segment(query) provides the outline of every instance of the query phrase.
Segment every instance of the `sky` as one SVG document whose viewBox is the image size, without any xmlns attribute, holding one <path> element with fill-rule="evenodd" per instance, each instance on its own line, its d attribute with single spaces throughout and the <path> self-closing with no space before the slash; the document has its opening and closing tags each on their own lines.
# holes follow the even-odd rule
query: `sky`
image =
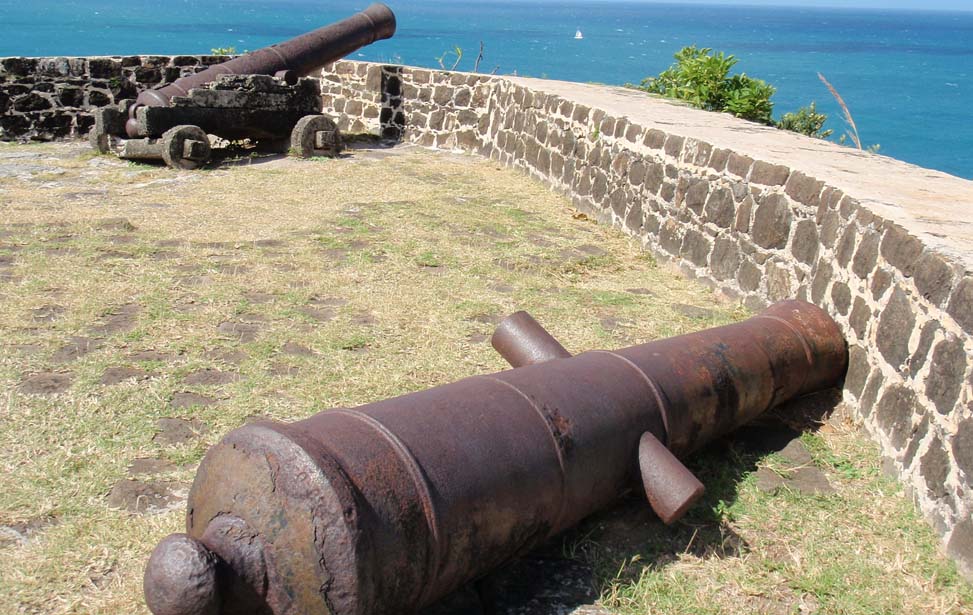
<svg viewBox="0 0 973 615">
<path fill-rule="evenodd" d="M 826 7 L 880 9 L 931 10 L 973 11 L 973 0 L 680 0 L 681 4 L 716 4 L 770 6 L 795 6 Z M 677 0 L 640 0 L 648 2 L 670 3 Z"/>
</svg>

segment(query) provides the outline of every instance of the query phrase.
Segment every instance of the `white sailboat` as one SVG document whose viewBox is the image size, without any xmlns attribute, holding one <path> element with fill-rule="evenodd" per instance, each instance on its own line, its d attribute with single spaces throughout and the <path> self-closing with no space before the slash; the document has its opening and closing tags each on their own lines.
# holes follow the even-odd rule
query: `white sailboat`
<svg viewBox="0 0 973 615">
<path fill-rule="evenodd" d="M 574 38 L 576 40 L 581 40 L 584 38 L 582 33 L 580 29 L 577 29 Z"/>
</svg>

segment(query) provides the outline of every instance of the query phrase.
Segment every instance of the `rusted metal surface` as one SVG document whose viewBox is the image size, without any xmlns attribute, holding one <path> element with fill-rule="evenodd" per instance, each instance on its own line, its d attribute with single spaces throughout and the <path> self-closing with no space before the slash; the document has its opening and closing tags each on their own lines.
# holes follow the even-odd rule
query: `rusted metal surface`
<svg viewBox="0 0 973 615">
<path fill-rule="evenodd" d="M 375 41 L 390 38 L 394 34 L 396 27 L 395 15 L 385 4 L 375 3 L 353 16 L 281 43 L 266 47 L 220 64 L 214 65 L 203 71 L 179 79 L 163 87 L 142 92 L 130 110 L 130 118 L 124 127 L 130 138 L 144 137 L 136 115 L 141 107 L 168 106 L 173 97 L 187 95 L 191 89 L 202 86 L 225 74 L 250 75 L 280 75 L 292 83 L 296 83 L 296 77 L 307 75 L 313 71 Z"/>
<path fill-rule="evenodd" d="M 704 493 L 704 486 L 657 438 L 652 432 L 645 432 L 640 439 L 638 451 L 639 470 L 645 494 L 653 510 L 665 524 L 669 525 L 680 519 L 688 510 Z"/>
<path fill-rule="evenodd" d="M 529 314 L 523 311 L 519 311 L 504 319 L 498 326 L 491 339 L 492 347 L 513 367 L 517 367 L 544 362 L 561 358 L 567 358 L 572 355 Z"/>
<path fill-rule="evenodd" d="M 293 424 L 256 423 L 231 432 L 203 460 L 189 498 L 186 535 L 168 539 L 189 555 L 185 567 L 166 563 L 171 545 L 154 553 L 146 573 L 146 600 L 157 615 L 206 612 L 241 613 L 372 615 L 413 612 L 601 509 L 647 476 L 640 463 L 678 463 L 666 450 L 682 456 L 787 399 L 837 384 L 846 370 L 846 346 L 835 323 L 821 310 L 807 303 L 783 302 L 746 322 L 612 352 L 594 351 L 528 365 L 350 409 L 330 410 Z M 648 494 L 663 493 L 661 508 L 676 517 L 695 492 L 682 477 L 668 487 L 649 474 Z M 199 587 L 213 587 L 219 606 L 199 605 Z M 170 610 L 155 610 L 159 595 L 166 595 Z M 208 552 L 218 564 L 211 581 Z"/>
</svg>

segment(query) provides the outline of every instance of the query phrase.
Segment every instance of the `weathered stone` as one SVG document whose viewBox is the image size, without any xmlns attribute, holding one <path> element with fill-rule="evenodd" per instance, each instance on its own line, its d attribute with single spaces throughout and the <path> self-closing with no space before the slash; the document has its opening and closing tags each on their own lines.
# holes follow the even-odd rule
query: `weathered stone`
<svg viewBox="0 0 973 615">
<path fill-rule="evenodd" d="M 645 180 L 644 184 L 647 190 L 651 194 L 658 194 L 665 178 L 665 168 L 663 164 L 659 162 L 650 162 L 647 168 Z"/>
<path fill-rule="evenodd" d="M 753 159 L 735 152 L 731 152 L 728 160 L 726 170 L 731 173 L 745 179 L 747 178 L 754 163 Z"/>
<path fill-rule="evenodd" d="M 706 266 L 711 248 L 711 244 L 708 237 L 696 230 L 690 229 L 685 234 L 680 254 L 698 266 Z"/>
<path fill-rule="evenodd" d="M 820 245 L 817 228 L 816 224 L 811 220 L 801 220 L 795 226 L 795 230 L 791 248 L 792 254 L 801 262 L 809 265 L 813 264 L 818 254 Z"/>
<path fill-rule="evenodd" d="M 967 275 L 957 286 L 947 307 L 947 311 L 968 334 L 973 335 L 973 277 Z"/>
<path fill-rule="evenodd" d="M 832 303 L 837 311 L 842 315 L 846 315 L 850 307 L 851 297 L 851 293 L 846 283 L 840 282 L 835 282 L 831 291 L 831 297 Z"/>
<path fill-rule="evenodd" d="M 772 301 L 779 301 L 792 298 L 792 279 L 790 267 L 783 263 L 772 261 L 765 267 L 767 282 L 767 296 Z"/>
<path fill-rule="evenodd" d="M 698 215 L 702 214 L 703 209 L 709 190 L 709 185 L 707 181 L 700 179 L 691 179 L 685 194 L 685 206 Z"/>
<path fill-rule="evenodd" d="M 820 239 L 822 244 L 827 248 L 833 248 L 837 239 L 839 228 L 840 230 L 840 218 L 836 211 L 828 211 L 822 216 L 819 224 L 820 228 Z"/>
<path fill-rule="evenodd" d="M 28 112 L 45 110 L 50 109 L 55 105 L 46 97 L 36 92 L 32 92 L 26 95 L 14 98 L 12 104 L 14 110 L 21 112 Z"/>
<path fill-rule="evenodd" d="M 866 279 L 876 265 L 878 256 L 880 238 L 877 232 L 871 230 L 864 233 L 860 241 L 852 262 L 852 270 L 860 279 Z"/>
<path fill-rule="evenodd" d="M 743 290 L 752 292 L 757 290 L 761 281 L 762 273 L 760 268 L 749 260 L 744 260 L 741 265 L 737 276 L 737 280 Z"/>
<path fill-rule="evenodd" d="M 958 567 L 967 579 L 973 579 L 973 520 L 966 518 L 956 525 L 951 532 L 949 541 L 946 550 L 948 555 L 957 561 Z"/>
<path fill-rule="evenodd" d="M 681 237 L 679 233 L 679 225 L 674 221 L 670 219 L 666 223 L 660 230 L 659 239 L 660 245 L 662 249 L 670 254 L 675 255 L 679 254 L 682 243 Z"/>
<path fill-rule="evenodd" d="M 845 388 L 857 398 L 860 398 L 864 389 L 870 370 L 867 353 L 861 346 L 855 345 L 849 346 L 849 360 L 848 369 L 845 378 Z"/>
<path fill-rule="evenodd" d="M 734 225 L 734 230 L 743 233 L 750 233 L 750 222 L 754 201 L 752 196 L 746 196 L 741 202 L 737 210 L 736 219 Z"/>
<path fill-rule="evenodd" d="M 884 380 L 880 370 L 876 368 L 872 370 L 865 388 L 860 399 L 859 408 L 859 412 L 862 417 L 868 417 L 874 408 L 880 390 Z"/>
<path fill-rule="evenodd" d="M 845 229 L 835 251 L 836 260 L 841 267 L 847 267 L 852 257 L 855 245 L 857 232 L 854 225 L 848 225 Z"/>
<path fill-rule="evenodd" d="M 646 176 L 646 167 L 644 161 L 639 158 L 631 163 L 628 172 L 628 180 L 631 185 L 636 186 L 641 186 Z"/>
<path fill-rule="evenodd" d="M 879 267 L 873 275 L 871 286 L 872 295 L 875 300 L 879 300 L 885 293 L 891 285 L 892 279 L 892 275 L 887 271 Z"/>
<path fill-rule="evenodd" d="M 929 430 L 929 419 L 928 415 L 923 415 L 921 420 L 902 455 L 902 464 L 903 468 L 910 468 L 921 445 Z M 900 473 L 896 472 L 889 476 L 894 478 L 898 478 Z"/>
<path fill-rule="evenodd" d="M 720 235 L 716 240 L 710 261 L 710 268 L 715 278 L 719 280 L 724 280 L 733 279 L 740 265 L 740 255 L 739 248 L 735 240 L 728 236 L 724 235 Z"/>
<path fill-rule="evenodd" d="M 865 338 L 867 327 L 872 315 L 870 310 L 866 302 L 859 296 L 855 296 L 852 310 L 849 318 L 849 322 L 856 335 L 861 339 Z"/>
<path fill-rule="evenodd" d="M 941 305 L 949 295 L 952 288 L 953 271 L 942 257 L 927 250 L 917 261 L 914 272 L 914 282 L 920 294 L 935 305 Z"/>
<path fill-rule="evenodd" d="M 751 234 L 754 241 L 758 246 L 769 249 L 780 249 L 786 245 L 793 216 L 788 201 L 783 195 L 775 193 L 764 198 L 756 210 Z"/>
<path fill-rule="evenodd" d="M 820 202 L 820 195 L 824 187 L 824 183 L 808 176 L 798 171 L 795 171 L 790 174 L 785 186 L 785 192 L 796 201 L 805 205 L 812 207 L 817 207 Z"/>
<path fill-rule="evenodd" d="M 889 387 L 883 395 L 879 403 L 876 418 L 878 425 L 888 436 L 892 445 L 897 449 L 902 449 L 913 432 L 912 418 L 922 414 L 922 409 L 918 402 L 915 394 L 909 387 L 897 384 Z"/>
<path fill-rule="evenodd" d="M 761 184 L 771 186 L 780 186 L 785 184 L 791 171 L 786 166 L 780 165 L 775 165 L 759 160 L 754 162 L 749 178 L 751 183 Z"/>
<path fill-rule="evenodd" d="M 683 137 L 675 135 L 668 135 L 665 144 L 665 154 L 674 158 L 679 158 L 685 140 Z"/>
<path fill-rule="evenodd" d="M 725 170 L 730 154 L 729 150 L 717 148 L 712 151 L 708 164 L 708 166 L 716 172 L 721 173 Z"/>
<path fill-rule="evenodd" d="M 652 149 L 661 150 L 664 148 L 666 137 L 665 133 L 656 129 L 649 129 L 646 133 L 643 139 L 643 144 Z"/>
<path fill-rule="evenodd" d="M 958 400 L 963 380 L 967 367 L 967 358 L 963 345 L 963 340 L 951 335 L 938 344 L 934 350 L 929 375 L 926 381 L 926 395 L 935 405 L 938 412 L 945 415 L 950 413 Z"/>
<path fill-rule="evenodd" d="M 900 271 L 904 276 L 908 277 L 912 275 L 917 261 L 923 250 L 922 242 L 917 238 L 911 235 L 903 228 L 897 225 L 890 225 L 885 231 L 882 239 L 880 248 L 883 258 Z"/>
<path fill-rule="evenodd" d="M 894 368 L 898 369 L 909 356 L 908 344 L 915 324 L 915 316 L 909 298 L 903 290 L 897 287 L 894 291 L 887 306 L 882 312 L 879 322 L 876 341 L 879 350 L 883 356 Z"/>
<path fill-rule="evenodd" d="M 927 451 L 920 461 L 920 472 L 925 482 L 928 494 L 937 499 L 947 495 L 946 480 L 950 466 L 949 459 L 941 439 L 937 436 L 932 439 Z"/>
<path fill-rule="evenodd" d="M 817 269 L 814 273 L 814 277 L 811 281 L 811 302 L 821 306 L 824 299 L 824 294 L 828 289 L 828 285 L 831 284 L 831 277 L 835 274 L 830 263 L 822 258 L 818 263 Z"/>
<path fill-rule="evenodd" d="M 952 451 L 958 467 L 966 476 L 968 481 L 973 481 L 973 418 L 967 418 L 960 422 L 952 443 Z"/>
<path fill-rule="evenodd" d="M 705 221 L 713 223 L 723 228 L 730 228 L 734 221 L 735 211 L 734 200 L 733 195 L 731 190 L 725 187 L 717 187 L 709 196 L 705 205 Z"/>
<path fill-rule="evenodd" d="M 923 326 L 917 348 L 909 360 L 909 368 L 911 373 L 916 374 L 921 369 L 929 355 L 934 340 L 937 333 L 941 328 L 938 322 L 931 320 Z"/>
</svg>

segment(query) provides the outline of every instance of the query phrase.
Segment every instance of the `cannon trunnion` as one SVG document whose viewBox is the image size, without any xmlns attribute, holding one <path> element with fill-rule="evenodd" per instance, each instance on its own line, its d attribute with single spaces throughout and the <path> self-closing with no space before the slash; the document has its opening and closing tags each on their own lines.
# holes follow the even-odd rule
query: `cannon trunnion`
<svg viewBox="0 0 973 615">
<path fill-rule="evenodd" d="M 392 37 L 396 27 L 394 13 L 385 5 L 376 3 L 356 15 L 285 42 L 265 48 L 191 74 L 163 87 L 142 92 L 138 97 L 95 112 L 95 125 L 89 133 L 89 143 L 102 154 L 114 150 L 121 158 L 139 160 L 162 160 L 173 168 L 193 169 L 210 160 L 211 141 L 199 135 L 212 135 L 230 141 L 248 138 L 264 149 L 304 156 L 337 156 L 342 149 L 341 136 L 334 121 L 323 114 L 318 82 L 304 76 L 374 41 Z"/>
<path fill-rule="evenodd" d="M 202 461 L 189 498 L 186 533 L 165 538 L 151 555 L 145 574 L 146 601 L 156 615 L 239 613 L 370 615 L 414 612 L 614 502 L 622 493 L 641 483 L 653 508 L 667 524 L 677 520 L 701 494 L 703 487 L 678 459 L 784 401 L 840 383 L 848 364 L 845 343 L 836 324 L 821 309 L 799 301 L 780 302 L 745 322 L 614 351 L 590 351 L 573 357 L 524 312 L 501 322 L 492 343 L 515 368 L 355 408 L 329 410 L 292 424 L 265 422 L 244 426 L 228 434 Z"/>
</svg>

